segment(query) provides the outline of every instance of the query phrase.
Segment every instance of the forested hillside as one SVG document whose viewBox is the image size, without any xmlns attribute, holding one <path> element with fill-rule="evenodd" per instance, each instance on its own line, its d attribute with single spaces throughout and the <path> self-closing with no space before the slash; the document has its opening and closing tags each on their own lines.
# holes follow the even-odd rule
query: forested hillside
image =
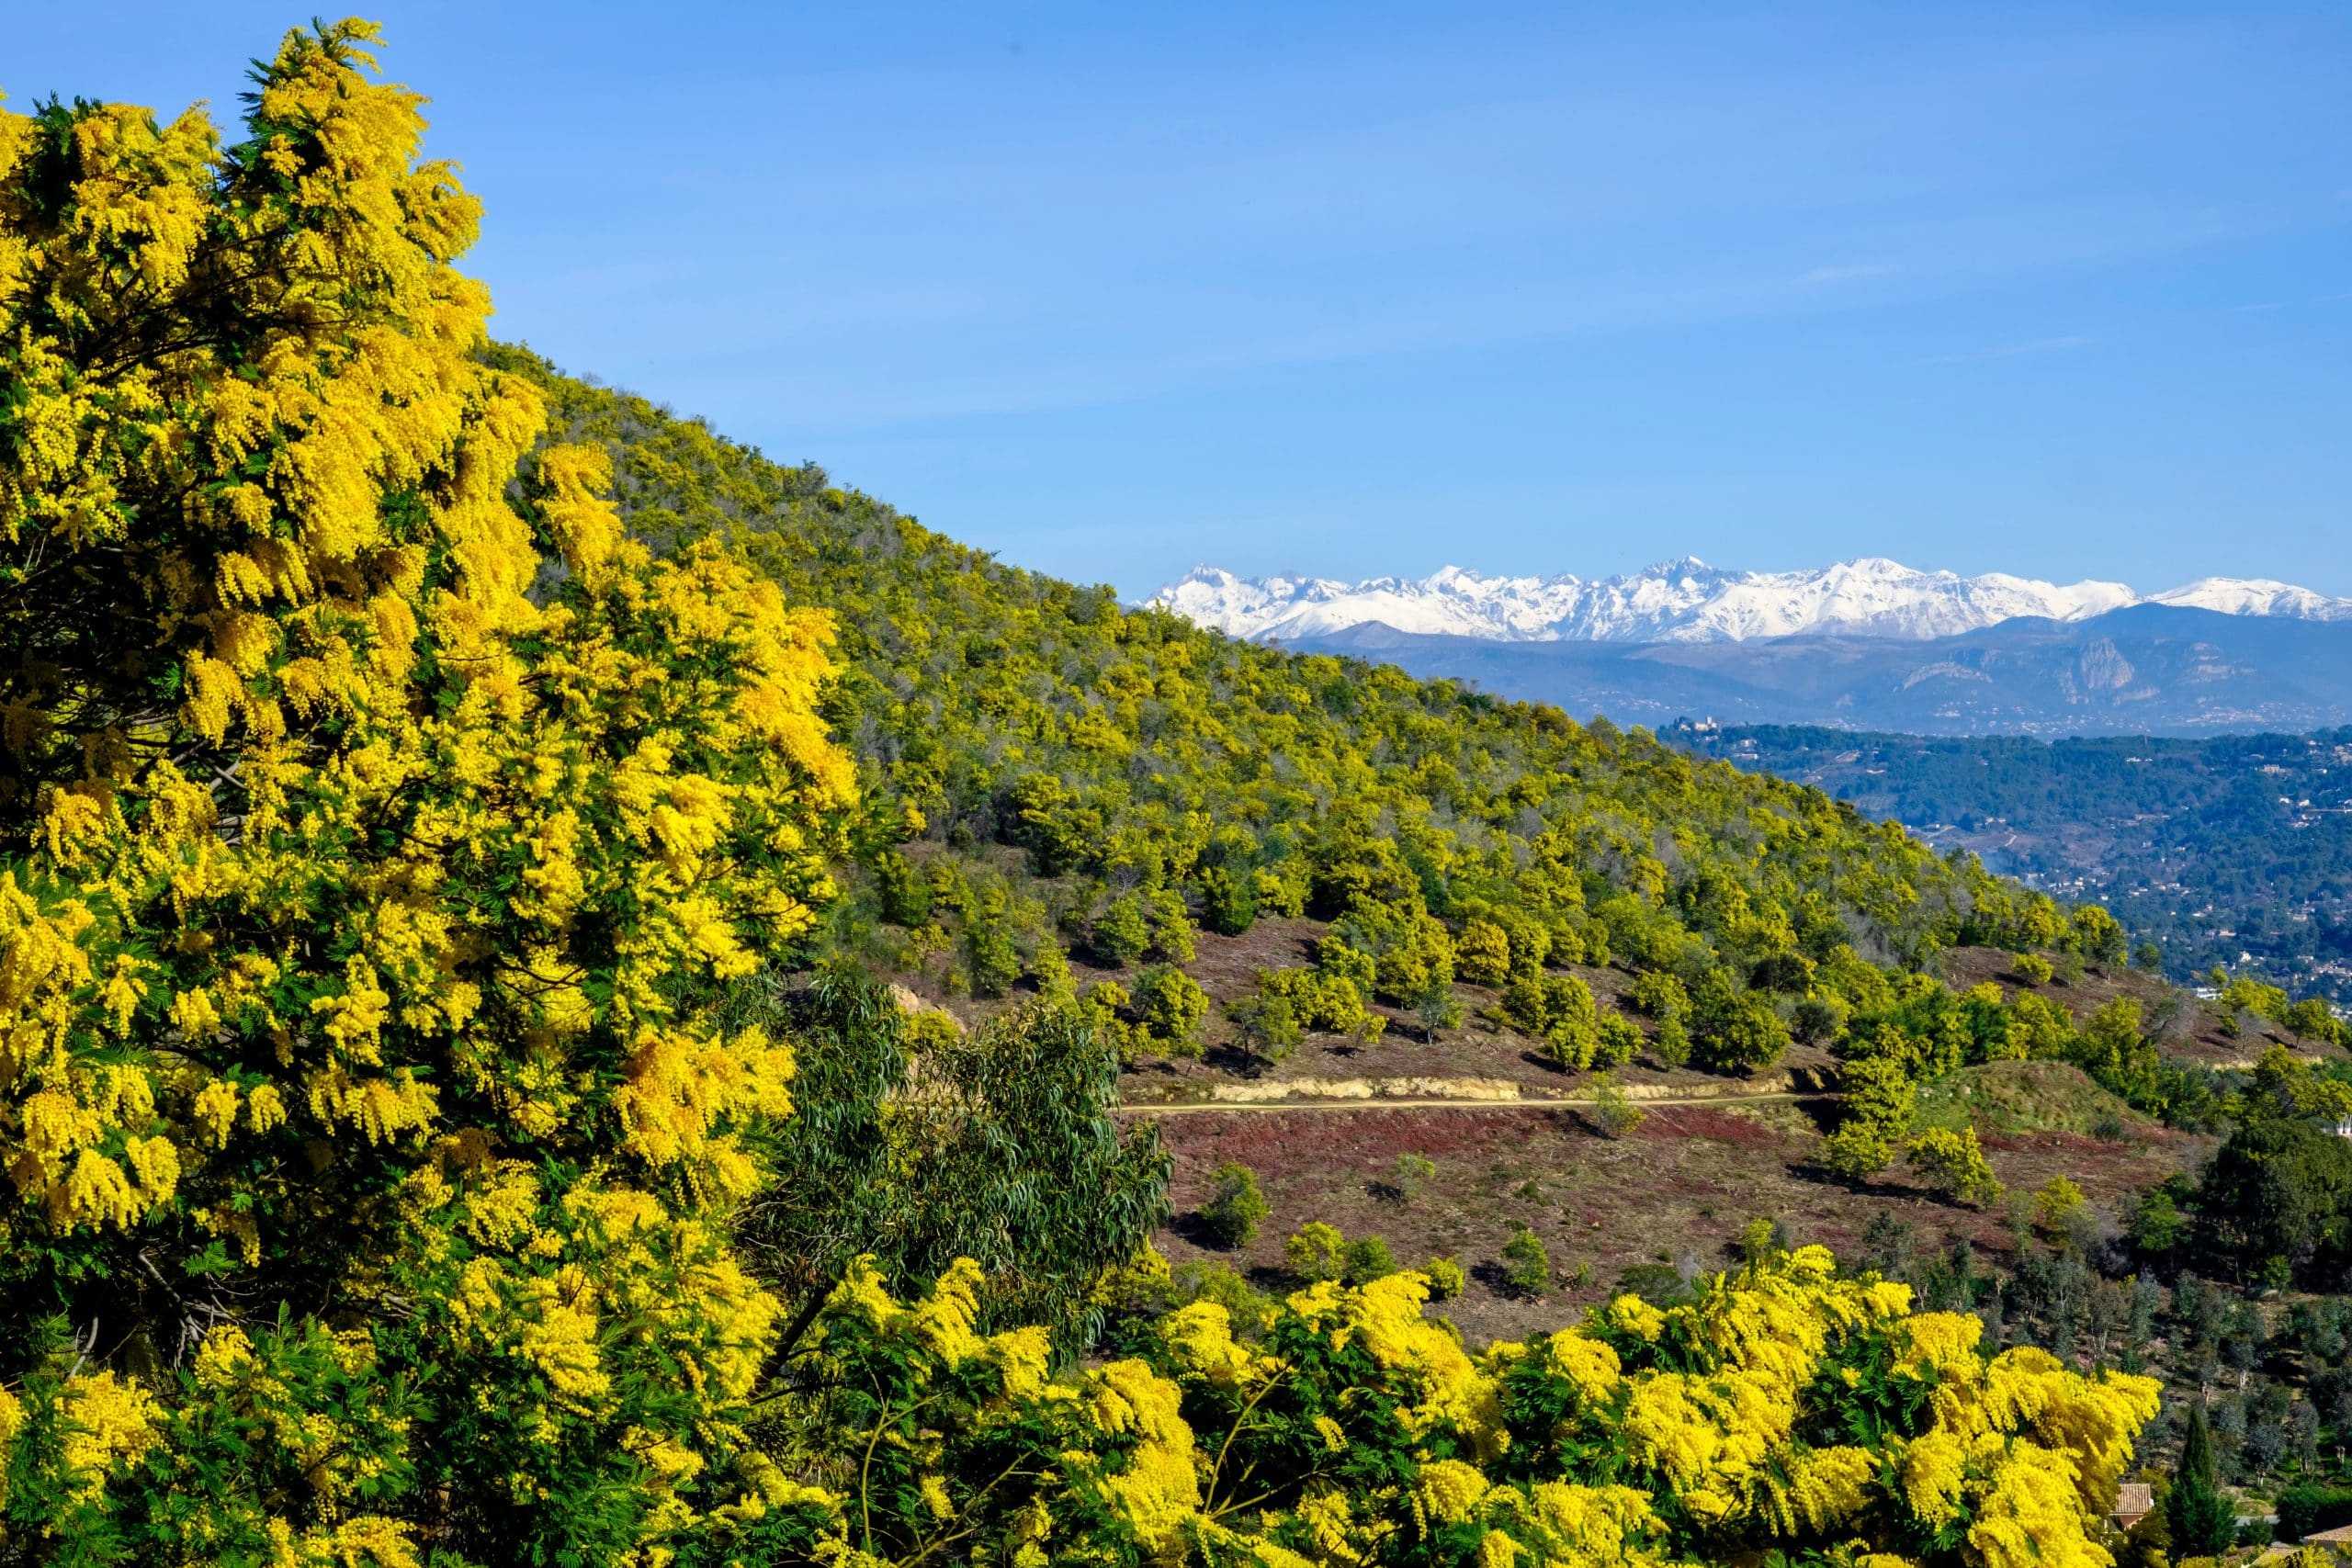
<svg viewBox="0 0 2352 1568">
<path fill-rule="evenodd" d="M 1669 742 L 1692 752 L 1816 785 L 1878 819 L 1901 820 L 1933 844 L 1979 853 L 1990 864 L 2065 898 L 2097 899 L 2163 950 L 2168 974 L 2185 982 L 2218 964 L 2248 969 L 2284 986 L 2352 998 L 2352 731 L 2177 738 L 2072 739 L 2051 742 L 2018 738 L 1935 739 L 1779 726 L 1704 729 L 1683 726 L 1666 732 Z"/>
<path fill-rule="evenodd" d="M 1194 926 L 1239 933 L 1261 915 L 1346 917 L 1342 953 L 1322 967 L 1407 1008 L 1465 977 L 1490 981 L 1589 958 L 1713 978 L 1696 1045 L 1736 1066 L 1766 1045 L 1731 1043 L 1744 1021 L 1770 1036 L 1780 1020 L 1747 998 L 1804 996 L 1821 965 L 1916 969 L 1952 944 L 2053 945 L 2120 957 L 2122 933 L 2096 908 L 2068 919 L 2052 903 L 1809 789 L 1692 760 L 1648 737 L 1361 662 L 1286 654 L 1198 629 L 1164 613 L 1121 610 L 1108 588 L 1080 588 L 1001 565 L 805 467 L 781 466 L 637 399 L 564 378 L 516 350 L 498 354 L 545 389 L 565 438 L 602 441 L 614 455 L 618 505 L 635 531 L 666 544 L 718 536 L 738 544 L 795 599 L 835 612 L 846 668 L 827 709 L 867 784 L 860 886 L 831 916 L 835 948 L 912 970 L 942 949 L 950 985 L 979 997 L 1067 985 L 1064 947 L 1120 958 L 1189 955 Z"/>
</svg>

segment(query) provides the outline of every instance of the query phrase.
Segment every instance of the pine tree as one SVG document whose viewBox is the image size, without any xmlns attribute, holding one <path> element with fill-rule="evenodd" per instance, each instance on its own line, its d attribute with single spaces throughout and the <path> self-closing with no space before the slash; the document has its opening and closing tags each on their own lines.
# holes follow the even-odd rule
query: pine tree
<svg viewBox="0 0 2352 1568">
<path fill-rule="evenodd" d="M 2220 1491 L 2216 1482 L 2214 1452 L 2207 1415 L 2201 1403 L 2191 1407 L 2181 1452 L 2165 1505 L 2170 1531 L 2177 1557 L 2217 1556 L 2235 1541 L 2234 1506 Z"/>
</svg>

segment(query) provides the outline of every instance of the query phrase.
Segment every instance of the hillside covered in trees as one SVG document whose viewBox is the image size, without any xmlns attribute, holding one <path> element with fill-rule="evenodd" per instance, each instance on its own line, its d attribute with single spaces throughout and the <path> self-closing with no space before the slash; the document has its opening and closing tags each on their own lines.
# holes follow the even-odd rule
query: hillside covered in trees
<svg viewBox="0 0 2352 1568">
<path fill-rule="evenodd" d="M 1713 987 L 1700 1056 L 1767 998 L 1799 998 L 1842 973 L 1917 971 L 1951 945 L 2070 946 L 2090 956 L 2121 957 L 2122 931 L 2095 908 L 2067 915 L 2055 903 L 1806 788 L 1692 760 L 1649 737 L 1370 664 L 1267 649 L 990 560 L 806 467 L 781 466 L 639 399 L 564 378 L 520 351 L 498 350 L 492 361 L 534 378 L 567 440 L 602 442 L 614 457 L 616 504 L 634 532 L 664 546 L 718 537 L 740 548 L 792 598 L 835 613 L 844 669 L 827 697 L 827 716 L 860 762 L 866 788 L 858 883 L 829 919 L 834 950 L 914 969 L 936 949 L 956 988 L 982 997 L 1067 985 L 1065 949 L 1120 957 L 1186 954 L 1193 929 L 1239 933 L 1261 915 L 1348 917 L 1328 972 L 1407 1008 L 1462 976 L 1495 980 L 1589 958 L 1673 971 Z"/>
<path fill-rule="evenodd" d="M 1921 1096 L 1973 1068 L 2054 1065 L 2182 1129 L 2231 1121 L 2298 1149 L 2297 1212 L 2334 1228 L 2342 1158 L 2307 1145 L 2345 1097 L 2282 1049 L 2253 1096 L 2166 1059 L 2131 996 L 2077 1014 L 2050 989 L 2106 981 L 2127 941 L 2102 909 L 2061 907 L 1807 789 L 1683 756 L 1651 738 L 1369 666 L 1252 649 L 973 555 L 876 502 L 486 340 L 487 295 L 456 268 L 480 218 L 449 165 L 419 163 L 420 99 L 374 75 L 365 23 L 292 32 L 257 73 L 241 128 L 78 99 L 0 117 L 0 1563 L 502 1568 L 506 1564 L 1458 1564 L 1775 1562 L 1876 1568 L 2104 1568 L 2104 1517 L 2161 1390 L 2117 1357 L 2004 1336 L 1965 1287 L 1936 1312 L 1894 1274 L 1757 1225 L 1724 1268 L 1633 1281 L 1574 1323 L 1479 1347 L 1425 1306 L 1463 1285 L 1458 1263 L 1407 1269 L 1302 1226 L 1298 1287 L 1272 1299 L 1159 1254 L 1170 1166 L 1152 1125 L 1114 1114 L 1119 1068 L 1200 1051 L 1212 999 L 1184 965 L 1264 920 L 1310 923 L 1313 948 L 1215 998 L 1240 1049 L 1274 1061 L 1309 1035 L 1368 1044 L 1394 1021 L 1435 1039 L 1478 993 L 1563 1075 L 1631 1062 L 1742 1078 L 1804 1047 L 1837 1061 L 1846 1093 L 1812 1168 L 1860 1190 L 1899 1163 L 1955 1210 L 1999 1201 L 1975 1128 L 1921 1114 Z M 2207 1227 L 2183 1246 L 2289 1284 L 2344 1257 L 2339 1235 Z M 2249 987 L 2221 1022 L 2334 1041 L 2334 1021 Z M 1510 1289 L 1549 1292 L 1541 1240 L 1512 1241 Z M 2053 1184 L 2038 1217 L 2061 1235 L 2082 1206 Z M 2199 1217 L 2232 1212 L 2218 1186 L 2177 1198 Z"/>
</svg>

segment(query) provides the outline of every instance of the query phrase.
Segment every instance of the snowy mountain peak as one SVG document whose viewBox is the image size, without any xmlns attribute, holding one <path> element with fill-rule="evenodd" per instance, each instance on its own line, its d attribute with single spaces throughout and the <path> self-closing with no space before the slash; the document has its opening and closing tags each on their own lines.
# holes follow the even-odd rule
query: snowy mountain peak
<svg viewBox="0 0 2352 1568">
<path fill-rule="evenodd" d="M 1420 581 L 1387 576 L 1353 583 L 1291 576 L 1247 579 L 1204 565 L 1148 601 L 1208 626 L 1256 640 L 1299 640 L 1375 622 L 1409 633 L 1511 641 L 1722 641 L 1808 634 L 1923 638 L 1954 635 L 2024 615 L 2074 621 L 2144 603 L 2246 615 L 2352 621 L 2352 602 L 2267 580 L 2208 579 L 2145 597 L 2122 583 L 2095 581 L 2062 585 L 2000 573 L 1966 578 L 1950 570 L 1920 571 L 1884 558 L 1860 558 L 1817 570 L 1770 573 L 1722 570 L 1690 556 L 1616 577 L 1588 581 L 1574 576 L 1491 577 L 1452 565 Z"/>
</svg>

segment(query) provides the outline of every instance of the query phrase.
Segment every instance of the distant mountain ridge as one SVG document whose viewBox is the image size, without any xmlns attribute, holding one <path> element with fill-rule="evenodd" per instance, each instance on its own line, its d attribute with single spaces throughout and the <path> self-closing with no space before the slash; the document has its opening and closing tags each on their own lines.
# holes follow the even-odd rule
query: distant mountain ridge
<svg viewBox="0 0 2352 1568">
<path fill-rule="evenodd" d="M 1374 624 L 1283 641 L 1288 649 L 1391 662 L 1419 677 L 1460 679 L 1497 694 L 1654 727 L 1680 718 L 1754 725 L 1810 725 L 1924 735 L 2204 734 L 2299 731 L 2352 724 L 2352 620 L 2241 614 L 2144 602 L 2075 621 L 2023 615 L 1951 637 L 1929 638 L 1826 634 L 1718 641 L 1506 640 L 1405 633 Z"/>
<path fill-rule="evenodd" d="M 1706 643 L 1824 635 L 1921 640 L 1961 635 L 2023 617 L 2075 623 L 2144 604 L 2230 615 L 2326 621 L 2352 620 L 2352 601 L 2268 580 L 2210 578 L 2150 595 L 2121 583 L 2091 580 L 2066 585 L 1996 573 L 1968 577 L 1946 570 L 1922 571 L 1883 558 L 1863 558 L 1816 570 L 1767 573 L 1718 569 L 1687 557 L 1611 578 L 1492 577 L 1453 566 L 1420 580 L 1385 576 L 1354 583 L 1285 575 L 1247 579 L 1206 566 L 1159 590 L 1148 601 L 1207 626 L 1257 641 L 1311 642 L 1374 625 L 1412 636 L 1462 637 L 1495 642 Z"/>
</svg>

